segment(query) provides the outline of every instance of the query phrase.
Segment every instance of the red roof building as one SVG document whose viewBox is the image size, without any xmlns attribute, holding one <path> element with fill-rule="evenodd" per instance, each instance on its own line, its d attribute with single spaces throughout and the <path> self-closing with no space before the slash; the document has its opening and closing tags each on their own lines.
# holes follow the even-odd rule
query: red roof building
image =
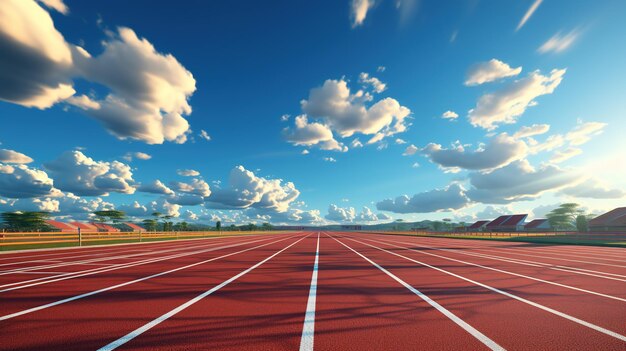
<svg viewBox="0 0 626 351">
<path fill-rule="evenodd" d="M 589 221 L 589 229 L 592 231 L 613 231 L 626 232 L 626 207 L 620 207 L 594 218 Z"/>
<path fill-rule="evenodd" d="M 500 216 L 487 224 L 485 227 L 486 230 L 495 231 L 518 231 L 524 229 L 524 224 L 527 214 L 516 214 L 514 215 L 506 215 Z"/>
<path fill-rule="evenodd" d="M 71 224 L 76 227 L 81 229 L 80 230 L 83 232 L 96 232 L 98 231 L 97 227 L 93 225 L 88 223 L 76 222 L 72 222 Z"/>
<path fill-rule="evenodd" d="M 549 230 L 552 228 L 551 227 L 548 220 L 546 219 L 535 219 L 525 225 L 524 228 L 525 230 L 532 231 Z"/>
<path fill-rule="evenodd" d="M 66 223 L 53 220 L 46 220 L 45 223 L 52 228 L 53 228 L 53 231 L 64 232 L 77 232 L 77 227 L 73 225 Z"/>
<path fill-rule="evenodd" d="M 123 229 L 124 231 L 135 232 L 146 232 L 146 229 L 140 226 L 133 223 L 128 222 L 124 222 L 123 224 L 122 222 Z"/>
<path fill-rule="evenodd" d="M 98 232 L 110 232 L 108 233 L 115 232 L 120 232 L 120 230 L 119 229 L 103 223 L 94 223 L 96 222 L 90 224 L 96 227 Z"/>
<path fill-rule="evenodd" d="M 467 227 L 467 230 L 470 231 L 480 231 L 484 229 L 486 225 L 491 221 L 488 220 L 480 220 Z"/>
</svg>

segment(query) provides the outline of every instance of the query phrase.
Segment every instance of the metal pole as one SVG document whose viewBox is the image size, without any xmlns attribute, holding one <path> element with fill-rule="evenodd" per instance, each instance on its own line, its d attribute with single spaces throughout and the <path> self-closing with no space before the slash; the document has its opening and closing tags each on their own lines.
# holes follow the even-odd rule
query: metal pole
<svg viewBox="0 0 626 351">
<path fill-rule="evenodd" d="M 79 246 L 82 246 L 82 234 L 80 226 L 78 229 L 78 234 Z"/>
</svg>

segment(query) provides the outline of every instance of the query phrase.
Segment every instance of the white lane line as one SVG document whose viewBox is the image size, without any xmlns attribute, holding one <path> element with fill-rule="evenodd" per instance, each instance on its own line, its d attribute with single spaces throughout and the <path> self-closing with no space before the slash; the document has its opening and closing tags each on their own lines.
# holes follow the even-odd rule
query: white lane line
<svg viewBox="0 0 626 351">
<path fill-rule="evenodd" d="M 196 251 L 185 252 L 163 257 L 151 258 L 124 264 L 106 265 L 106 267 L 95 268 L 81 271 L 77 271 L 60 274 L 55 276 L 45 277 L 0 285 L 0 293 L 26 288 L 39 285 L 53 283 L 59 281 L 77 278 L 116 270 L 169 260 L 177 258 L 195 255 L 227 248 L 234 247 L 265 240 L 269 240 L 266 238 L 256 240 L 222 246 L 207 245 L 205 249 Z M 221 243 L 217 243 L 214 245 L 218 245 Z"/>
<path fill-rule="evenodd" d="M 511 298 L 548 312 L 599 332 L 623 341 L 626 341 L 626 336 L 591 323 L 559 311 L 507 292 L 473 280 L 428 264 L 402 255 L 355 239 L 348 238 L 348 239 L 379 250 L 402 258 L 427 267 L 466 281 Z"/>
<path fill-rule="evenodd" d="M 307 305 L 299 350 L 302 351 L 312 351 L 314 343 L 314 334 L 315 315 L 316 301 L 317 285 L 318 269 L 319 257 L 320 235 L 318 231 L 317 245 L 309 293 Z"/>
<path fill-rule="evenodd" d="M 522 278 L 537 281 L 543 283 L 590 294 L 607 298 L 619 301 L 626 302 L 626 299 L 606 294 L 572 286 L 542 279 L 518 273 L 508 271 L 475 263 L 465 261 L 420 250 L 410 248 L 391 243 L 408 244 L 404 242 L 386 241 L 382 241 L 371 239 L 364 239 L 369 241 L 387 245 L 406 250 L 418 252 L 418 253 L 440 258 L 447 260 L 485 269 Z M 410 244 L 411 245 L 438 250 L 440 249 L 414 244 Z"/>
<path fill-rule="evenodd" d="M 389 271 L 344 243 L 329 235 L 333 239 L 342 245 L 358 255 L 412 292 L 447 317 L 466 331 L 490 349 L 493 350 L 506 350 L 499 345 L 494 341 L 454 314 L 442 306 L 432 299 Z"/>
<path fill-rule="evenodd" d="M 214 287 L 210 289 L 190 300 L 184 303 L 146 324 L 138 328 L 124 336 L 98 349 L 98 351 L 111 351 L 130 341 L 163 322 L 182 311 L 206 297 L 217 291 L 263 264 L 279 254 L 293 246 L 308 236 L 307 235 L 252 266 Z"/>
<path fill-rule="evenodd" d="M 189 268 L 214 261 L 245 252 L 269 245 L 292 238 L 293 236 L 250 248 L 231 253 L 199 262 L 180 267 L 141 278 L 130 281 L 107 287 L 101 289 L 78 295 L 46 304 L 27 309 L 22 311 L 2 316 L 0 316 L 0 321 L 6 320 L 45 309 L 73 301 L 84 298 L 115 289 L 137 283 L 154 278 Z"/>
</svg>

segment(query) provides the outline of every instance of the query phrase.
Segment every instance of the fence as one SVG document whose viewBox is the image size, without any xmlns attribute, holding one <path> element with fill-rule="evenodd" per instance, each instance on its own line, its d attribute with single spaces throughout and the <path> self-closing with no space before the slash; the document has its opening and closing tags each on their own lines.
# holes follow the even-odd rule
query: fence
<svg viewBox="0 0 626 351">
<path fill-rule="evenodd" d="M 209 237 L 213 236 L 242 235 L 246 235 L 264 233 L 269 233 L 265 231 L 195 231 L 149 232 L 79 232 L 71 231 L 73 232 L 0 232 L 0 250 L 12 248 L 18 248 L 22 246 L 32 247 L 43 246 L 74 246 L 73 243 L 80 246 L 94 244 L 100 242 L 136 242 L 185 238 L 187 239 Z M 272 233 L 280 233 L 283 231 L 272 231 Z"/>
</svg>

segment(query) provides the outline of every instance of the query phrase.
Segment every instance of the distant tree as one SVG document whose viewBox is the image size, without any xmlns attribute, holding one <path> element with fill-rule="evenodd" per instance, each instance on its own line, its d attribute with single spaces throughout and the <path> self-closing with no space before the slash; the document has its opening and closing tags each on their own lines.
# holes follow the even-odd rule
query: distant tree
<svg viewBox="0 0 626 351">
<path fill-rule="evenodd" d="M 262 224 L 262 230 L 267 231 L 273 230 L 272 229 L 272 225 L 271 224 L 266 222 Z"/>
<path fill-rule="evenodd" d="M 215 225 L 216 231 L 221 231 L 221 221 L 218 220 L 216 223 L 216 227 Z"/>
<path fill-rule="evenodd" d="M 547 217 L 551 227 L 560 230 L 572 230 L 576 228 L 576 220 L 579 215 L 584 215 L 583 211 L 579 207 L 581 206 L 576 203 L 565 203 L 549 212 L 546 216 Z"/>
<path fill-rule="evenodd" d="M 40 231 L 50 228 L 45 222 L 49 217 L 51 215 L 47 212 L 31 211 L 19 211 L 17 212 L 6 212 L 1 214 L 0 217 L 4 225 L 11 231 Z"/>
<path fill-rule="evenodd" d="M 146 219 L 142 221 L 147 231 L 156 231 L 158 223 L 157 220 L 153 219 Z"/>
<path fill-rule="evenodd" d="M 233 224 L 230 225 L 230 230 L 233 231 L 234 231 L 238 228 Z"/>
<path fill-rule="evenodd" d="M 580 232 L 587 232 L 588 230 L 588 216 L 587 216 L 583 214 L 579 214 L 576 218 L 576 227 L 579 233 Z"/>
<path fill-rule="evenodd" d="M 444 224 L 443 222 L 435 221 L 432 224 L 433 230 L 436 231 L 441 231 Z"/>
<path fill-rule="evenodd" d="M 102 222 L 110 222 L 117 223 L 124 219 L 126 216 L 125 212 L 116 210 L 104 210 L 100 211 L 96 211 L 92 213 L 96 216 L 97 221 Z"/>
</svg>

